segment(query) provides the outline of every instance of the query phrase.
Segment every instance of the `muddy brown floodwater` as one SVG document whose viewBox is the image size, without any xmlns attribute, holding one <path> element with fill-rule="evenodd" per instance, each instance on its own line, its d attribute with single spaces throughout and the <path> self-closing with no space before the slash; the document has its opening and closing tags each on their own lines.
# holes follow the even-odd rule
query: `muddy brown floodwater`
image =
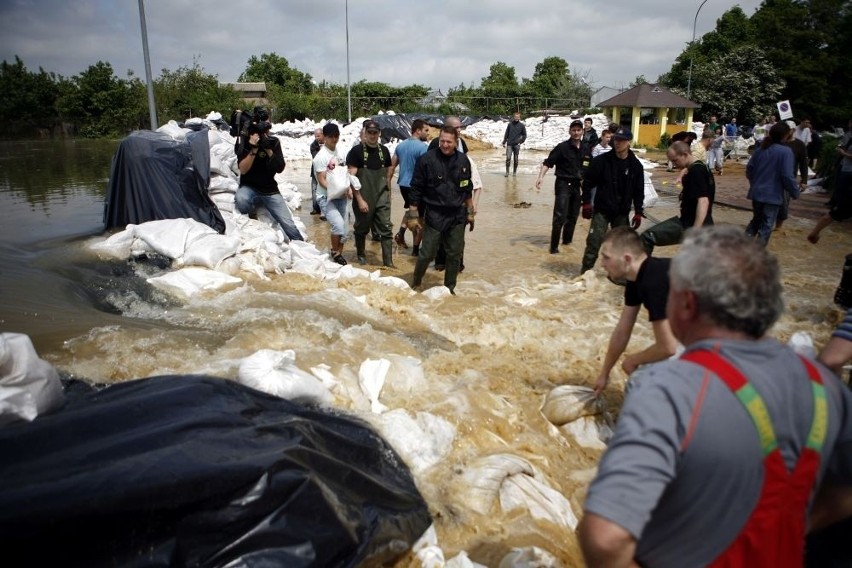
<svg viewBox="0 0 852 568">
<path fill-rule="evenodd" d="M 503 510 L 498 502 L 484 512 L 465 507 L 464 473 L 483 458 L 500 454 L 518 456 L 533 466 L 549 486 L 563 495 L 579 517 L 584 494 L 601 452 L 583 447 L 551 425 L 540 412 L 546 394 L 560 384 L 591 385 L 622 307 L 622 289 L 609 283 L 598 268 L 593 277 L 580 278 L 579 271 L 588 222 L 580 219 L 574 241 L 555 255 L 548 254 L 554 178 L 549 172 L 539 193 L 533 184 L 544 152 L 522 151 L 518 177 L 504 178 L 502 149 L 473 151 L 485 184 L 474 231 L 466 235 L 465 270 L 460 276 L 456 296 L 433 301 L 420 294 L 359 280 L 328 284 L 292 272 L 264 281 L 248 278 L 244 287 L 179 303 L 153 304 L 125 290 L 120 315 L 88 312 L 51 325 L 50 332 L 36 338 L 40 355 L 65 372 L 92 380 L 111 382 L 169 373 L 205 373 L 234 378 L 240 360 L 260 349 L 294 349 L 298 366 L 305 370 L 324 363 L 336 377 L 353 376 L 364 360 L 404 354 L 422 361 L 424 381 L 417 385 L 386 384 L 380 398 L 386 407 L 434 415 L 452 425 L 456 432 L 441 461 L 414 474 L 434 518 L 438 541 L 448 559 L 464 549 L 475 562 L 494 567 L 511 548 L 536 545 L 556 556 L 565 567 L 582 564 L 574 532 L 563 524 L 537 519 L 523 509 Z M 772 238 L 769 247 L 781 260 L 787 311 L 770 333 L 785 342 L 796 330 L 809 333 L 818 347 L 826 341 L 842 313 L 831 303 L 846 253 L 852 252 L 849 225 L 832 225 L 816 247 L 804 239 L 814 222 L 812 217 L 793 217 Z M 677 213 L 677 199 L 662 182 L 673 178 L 662 166 L 653 172 L 661 198 L 648 214 L 659 221 Z M 617 416 L 626 377 L 617 367 L 604 401 L 608 410 Z M 300 214 L 319 248 L 328 247 L 328 227 L 304 207 Z M 728 168 L 722 180 L 731 199 L 745 189 L 741 165 Z M 718 205 L 714 212 L 715 221 L 745 226 L 749 212 Z M 393 274 L 410 281 L 415 263 L 408 250 L 397 248 Z M 308 196 L 308 161 L 288 163 L 287 175 Z M 643 314 L 627 350 L 639 350 L 652 340 L 652 332 Z M 362 416 L 370 415 L 363 400 L 337 398 L 338 406 Z M 371 268 L 381 265 L 379 243 L 367 243 Z M 441 285 L 443 274 L 429 270 L 423 288 Z M 61 254 L 65 262 L 87 259 L 82 244 L 78 250 Z M 395 188 L 393 206 L 395 225 L 402 216 L 402 202 Z M 677 247 L 658 248 L 655 254 L 671 256 Z M 397 566 L 419 566 L 411 554 Z M 351 240 L 345 246 L 345 257 L 354 258 Z M 39 295 L 38 284 L 33 282 L 27 293 Z"/>
</svg>

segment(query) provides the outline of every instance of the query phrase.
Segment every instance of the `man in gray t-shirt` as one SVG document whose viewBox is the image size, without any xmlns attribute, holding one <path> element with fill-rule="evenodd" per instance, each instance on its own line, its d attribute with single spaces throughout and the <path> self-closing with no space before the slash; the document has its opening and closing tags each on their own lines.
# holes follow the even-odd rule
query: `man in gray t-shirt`
<svg viewBox="0 0 852 568">
<path fill-rule="evenodd" d="M 821 366 L 801 359 L 788 347 L 763 335 L 783 311 L 778 262 L 744 235 L 739 227 L 717 225 L 688 231 L 686 239 L 671 264 L 667 316 L 674 335 L 688 348 L 686 356 L 648 366 L 635 373 L 613 437 L 588 492 L 578 533 L 588 566 L 626 566 L 633 560 L 644 566 L 699 566 L 740 553 L 736 547 L 750 531 L 746 524 L 756 509 L 766 510 L 760 494 L 768 477 L 764 456 L 769 455 L 763 436 L 768 422 L 787 472 L 818 447 L 819 463 L 803 492 L 785 491 L 781 509 L 801 524 L 801 538 L 785 539 L 795 550 L 791 558 L 800 558 L 809 498 L 811 530 L 852 515 L 852 392 Z M 715 352 L 742 374 L 766 409 L 766 415 L 752 414 L 719 375 L 697 363 L 684 360 L 704 349 Z M 756 557 L 736 557 L 748 566 L 766 566 L 762 559 L 782 537 L 771 529 L 752 540 L 764 547 Z M 832 499 L 814 498 L 818 484 L 833 495 Z M 824 392 L 826 407 L 819 407 L 817 392 Z M 759 429 L 753 416 L 768 416 Z M 814 444 L 814 426 L 824 436 Z M 801 508 L 792 504 L 800 496 Z"/>
</svg>

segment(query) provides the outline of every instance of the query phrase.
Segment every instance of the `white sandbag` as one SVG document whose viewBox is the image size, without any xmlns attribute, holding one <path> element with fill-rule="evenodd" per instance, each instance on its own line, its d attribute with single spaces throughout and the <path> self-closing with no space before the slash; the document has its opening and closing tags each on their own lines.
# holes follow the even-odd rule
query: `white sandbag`
<svg viewBox="0 0 852 568">
<path fill-rule="evenodd" d="M 186 250 L 181 259 L 184 265 L 193 266 L 199 266 L 214 269 L 226 258 L 233 256 L 237 253 L 240 247 L 240 241 L 239 237 L 222 235 L 214 232 L 213 234 L 205 234 L 195 239 L 188 245 Z"/>
<path fill-rule="evenodd" d="M 411 291 L 411 288 L 408 282 L 398 277 L 392 276 L 383 276 L 373 279 L 376 283 L 404 290 Z"/>
<path fill-rule="evenodd" d="M 542 519 L 574 530 L 578 522 L 567 499 L 559 492 L 549 487 L 541 474 L 525 459 L 509 454 L 494 454 L 478 459 L 465 470 L 461 477 L 462 481 L 458 498 L 466 506 L 481 514 L 487 514 L 498 500 L 503 512 L 521 508 L 527 510 L 533 518 Z"/>
<path fill-rule="evenodd" d="M 266 349 L 257 352 L 241 361 L 239 367 L 237 381 L 242 384 L 261 391 L 302 404 L 331 404 L 332 396 L 328 388 L 319 380 L 311 374 L 301 370 L 295 364 L 296 355 L 293 350 L 278 351 Z"/>
<path fill-rule="evenodd" d="M 187 267 L 156 277 L 148 278 L 147 282 L 159 289 L 174 295 L 182 299 L 188 299 L 200 292 L 218 290 L 235 286 L 242 283 L 242 279 L 222 272 L 200 267 Z"/>
<path fill-rule="evenodd" d="M 422 292 L 422 295 L 432 300 L 437 300 L 443 298 L 448 297 L 452 295 L 449 289 L 445 286 L 437 286 L 428 289 Z"/>
<path fill-rule="evenodd" d="M 445 558 L 442 550 L 437 543 L 437 535 L 433 523 L 414 544 L 411 549 L 415 554 L 421 568 L 445 568 Z"/>
<path fill-rule="evenodd" d="M 239 186 L 238 182 L 236 180 L 226 176 L 218 175 L 213 175 L 211 178 L 208 188 L 208 193 L 212 196 L 218 194 L 229 194 L 230 201 L 233 203 L 234 196 Z M 232 211 L 233 207 L 228 210 Z"/>
<path fill-rule="evenodd" d="M 595 397 L 594 390 L 590 387 L 574 385 L 560 385 L 550 391 L 547 395 L 543 406 L 541 410 L 547 420 L 556 426 L 560 426 L 584 416 L 593 416 L 602 412 L 600 401 Z"/>
<path fill-rule="evenodd" d="M 644 195 L 643 208 L 650 208 L 654 206 L 658 200 L 658 195 L 653 184 L 651 174 L 645 170 L 644 175 Z"/>
<path fill-rule="evenodd" d="M 290 258 L 293 263 L 301 259 L 320 259 L 326 256 L 326 253 L 321 252 L 314 243 L 312 243 L 305 241 L 291 241 L 289 244 Z"/>
<path fill-rule="evenodd" d="M 0 335 L 0 425 L 10 423 L 21 419 L 31 421 L 40 415 L 60 407 L 64 402 L 64 395 L 58 372 L 50 363 L 38 357 L 30 338 L 24 334 L 5 332 Z"/>
<path fill-rule="evenodd" d="M 336 167 L 330 172 L 326 172 L 327 194 L 329 200 L 339 199 L 345 196 L 351 184 L 348 168 L 342 167 Z"/>
<path fill-rule="evenodd" d="M 360 388 L 370 401 L 371 405 L 371 411 L 379 415 L 389 409 L 379 401 L 379 396 L 384 384 L 387 373 L 390 367 L 390 362 L 385 359 L 366 359 L 360 366 L 358 375 Z"/>
<path fill-rule="evenodd" d="M 175 259 L 183 255 L 188 243 L 204 234 L 218 234 L 214 229 L 193 219 L 171 219 L 150 221 L 137 225 L 135 231 L 135 236 L 144 242 L 158 253 L 170 258 Z"/>
<path fill-rule="evenodd" d="M 474 562 L 470 559 L 465 551 L 461 551 L 454 557 L 445 562 L 444 568 L 487 568 L 487 566 Z"/>
<path fill-rule="evenodd" d="M 89 244 L 89 248 L 102 258 L 107 258 L 126 259 L 131 256 L 132 246 L 135 239 L 135 224 L 128 224 L 124 230 L 114 234 L 102 241 L 97 241 Z"/>
<path fill-rule="evenodd" d="M 815 358 L 816 354 L 814 344 L 812 338 L 807 332 L 801 331 L 797 331 L 792 335 L 788 341 L 788 345 L 798 354 L 809 358 Z"/>
<path fill-rule="evenodd" d="M 157 129 L 156 132 L 164 133 L 176 140 L 185 140 L 187 132 L 191 130 L 182 128 L 173 120 L 171 120 Z"/>
<path fill-rule="evenodd" d="M 606 449 L 607 444 L 613 435 L 613 430 L 611 424 L 602 416 L 583 416 L 573 421 L 566 423 L 559 427 L 560 432 L 565 436 L 574 439 L 577 443 L 583 447 L 593 449 L 602 450 Z"/>
<path fill-rule="evenodd" d="M 439 463 L 448 455 L 452 448 L 452 443 L 456 435 L 456 428 L 445 419 L 426 412 L 417 412 L 415 419 L 404 409 L 395 409 L 381 414 L 372 421 L 375 426 L 414 473 L 422 472 Z"/>
<path fill-rule="evenodd" d="M 501 561 L 498 568 L 560 568 L 563 566 L 556 557 L 550 553 L 536 546 L 530 546 L 522 548 L 513 548 Z"/>
</svg>

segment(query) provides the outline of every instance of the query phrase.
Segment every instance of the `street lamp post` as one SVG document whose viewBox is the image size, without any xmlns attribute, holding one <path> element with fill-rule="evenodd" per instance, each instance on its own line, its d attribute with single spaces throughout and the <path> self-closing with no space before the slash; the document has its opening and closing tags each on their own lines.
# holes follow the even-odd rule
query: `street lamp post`
<svg viewBox="0 0 852 568">
<path fill-rule="evenodd" d="M 349 51 L 349 37 L 348 14 L 348 0 L 346 0 L 345 7 L 346 17 L 345 21 L 346 23 L 346 49 L 347 71 L 347 92 L 348 114 L 348 122 L 351 123 L 352 119 L 351 87 L 350 76 Z"/>
<path fill-rule="evenodd" d="M 155 130 L 158 128 L 155 102 L 150 62 L 145 14 L 144 9 L 144 0 L 138 0 L 140 18 L 141 32 L 143 47 L 144 62 L 146 77 L 150 124 L 151 130 Z"/>
<path fill-rule="evenodd" d="M 708 0 L 703 0 L 699 6 L 696 12 L 694 20 L 692 40 L 690 44 L 690 49 L 692 53 L 692 51 L 695 39 L 697 22 L 697 18 L 700 11 L 703 6 Z M 691 54 L 690 61 L 690 65 L 688 74 L 688 78 L 687 99 L 689 99 L 691 94 L 691 79 L 693 64 L 693 57 Z"/>
</svg>

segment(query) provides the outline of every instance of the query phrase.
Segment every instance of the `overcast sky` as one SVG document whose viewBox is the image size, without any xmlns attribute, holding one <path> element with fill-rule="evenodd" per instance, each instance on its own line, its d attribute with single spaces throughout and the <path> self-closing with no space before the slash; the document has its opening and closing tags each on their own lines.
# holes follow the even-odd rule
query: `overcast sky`
<svg viewBox="0 0 852 568">
<path fill-rule="evenodd" d="M 536 64 L 550 56 L 564 57 L 571 69 L 586 75 L 593 88 L 625 86 L 640 74 L 652 81 L 665 72 L 692 37 L 693 23 L 700 0 L 348 0 L 350 78 L 353 83 L 362 79 L 400 86 L 418 84 L 444 90 L 462 84 L 478 86 L 492 64 L 500 60 L 515 68 L 518 79 L 532 77 Z M 318 81 L 347 83 L 346 0 L 254 0 L 247 2 L 216 0 L 144 0 L 152 74 L 157 78 L 164 67 L 173 71 L 198 59 L 204 70 L 224 82 L 236 80 L 252 55 L 275 52 Z M 17 54 L 30 71 L 40 67 L 70 78 L 100 60 L 109 62 L 120 78 L 129 70 L 145 80 L 138 0 L 0 0 L 0 58 L 11 62 Z M 698 14 L 696 38 L 713 29 L 717 18 L 736 4 L 750 17 L 761 1 L 708 0 Z"/>
</svg>

